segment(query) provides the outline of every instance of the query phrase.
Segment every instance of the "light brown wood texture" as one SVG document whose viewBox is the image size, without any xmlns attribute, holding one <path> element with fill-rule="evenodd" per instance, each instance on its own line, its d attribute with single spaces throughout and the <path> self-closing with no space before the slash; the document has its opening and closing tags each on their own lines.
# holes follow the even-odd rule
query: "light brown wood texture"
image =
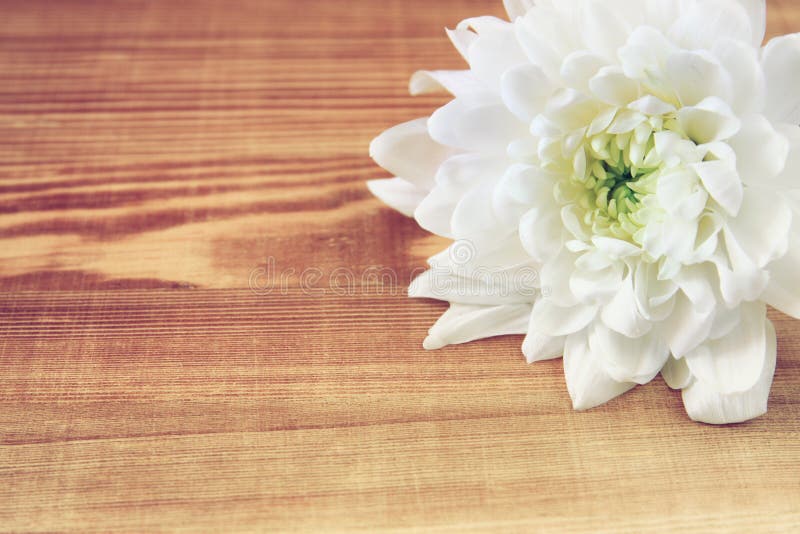
<svg viewBox="0 0 800 534">
<path fill-rule="evenodd" d="M 150 532 L 166 531 L 414 531 L 694 531 L 797 532 L 800 522 L 800 332 L 798 323 L 773 312 L 781 350 L 768 415 L 744 425 L 719 428 L 689 422 L 679 397 L 659 379 L 591 412 L 571 410 L 559 360 L 527 366 L 520 355 L 521 337 L 500 338 L 429 353 L 420 342 L 445 305 L 403 297 L 404 284 L 442 244 L 368 195 L 364 181 L 385 176 L 365 155 L 370 138 L 394 123 L 429 114 L 444 98 L 406 96 L 407 77 L 417 68 L 457 68 L 461 63 L 442 32 L 467 16 L 502 13 L 499 0 L 312 1 L 291 0 L 164 1 L 3 0 L 0 4 L 0 387 L 0 531 Z M 320 269 L 322 289 L 339 266 L 361 273 L 372 265 L 397 271 L 397 288 L 383 294 L 357 280 L 347 290 L 305 294 L 297 286 L 303 269 Z M 788 0 L 770 1 L 769 34 L 800 31 L 800 6 Z M 281 290 L 253 292 L 271 257 L 275 272 L 294 269 Z"/>
</svg>

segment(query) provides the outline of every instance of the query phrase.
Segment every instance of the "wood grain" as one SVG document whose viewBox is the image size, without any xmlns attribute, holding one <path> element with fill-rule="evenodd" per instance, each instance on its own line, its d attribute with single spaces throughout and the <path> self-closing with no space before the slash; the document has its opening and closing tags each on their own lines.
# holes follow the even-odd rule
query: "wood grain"
<svg viewBox="0 0 800 534">
<path fill-rule="evenodd" d="M 743 425 L 715 428 L 688 421 L 678 395 L 657 380 L 589 413 L 571 411 L 559 361 L 524 365 L 517 336 L 431 352 L 421 350 L 421 339 L 444 305 L 404 298 L 404 285 L 442 243 L 370 198 L 363 181 L 385 175 L 365 157 L 370 138 L 392 124 L 427 114 L 444 100 L 406 96 L 407 75 L 419 68 L 456 68 L 460 63 L 441 30 L 468 16 L 501 13 L 500 2 L 466 0 L 321 2 L 300 0 L 164 1 L 5 0 L 0 7 L 0 297 L 0 531 L 150 532 L 163 531 L 652 531 L 667 530 L 792 532 L 800 522 L 800 333 L 796 322 L 772 312 L 781 345 L 768 416 Z M 395 269 L 396 286 L 381 292 L 358 278 L 332 289 L 337 267 L 361 273 L 375 266 Z M 769 34 L 800 31 L 800 8 L 788 0 L 770 1 Z M 249 289 L 266 272 L 287 275 L 270 291 Z M 305 269 L 322 273 L 312 296 L 298 288 Z"/>
</svg>

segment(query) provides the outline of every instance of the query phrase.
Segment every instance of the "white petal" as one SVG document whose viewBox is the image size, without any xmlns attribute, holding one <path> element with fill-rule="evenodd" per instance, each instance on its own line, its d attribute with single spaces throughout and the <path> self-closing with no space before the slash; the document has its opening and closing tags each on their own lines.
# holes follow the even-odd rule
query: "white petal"
<svg viewBox="0 0 800 534">
<path fill-rule="evenodd" d="M 707 52 L 701 51 L 690 52 L 686 51 L 678 51 L 668 57 L 666 65 L 666 75 L 680 102 L 684 106 L 692 106 L 711 96 L 716 96 L 725 101 L 730 101 L 732 94 L 732 82 L 731 77 L 714 56 Z"/>
<path fill-rule="evenodd" d="M 413 216 L 414 211 L 425 197 L 427 193 L 423 190 L 408 182 L 400 178 L 393 178 L 367 181 L 367 185 L 372 194 L 379 198 L 386 204 L 407 216 Z"/>
<path fill-rule="evenodd" d="M 522 345 L 522 350 L 528 363 L 559 358 L 563 355 L 565 342 L 565 337 L 553 337 L 545 335 L 535 331 L 529 331 Z"/>
<path fill-rule="evenodd" d="M 572 401 L 574 409 L 579 410 L 589 409 L 605 403 L 614 398 L 626 392 L 636 385 L 632 383 L 622 383 L 614 380 L 605 372 L 600 363 L 600 358 L 590 350 L 586 332 L 580 332 L 567 337 L 564 350 L 564 369 L 568 391 Z"/>
<path fill-rule="evenodd" d="M 703 144 L 730 138 L 738 132 L 741 126 L 741 122 L 726 103 L 717 97 L 709 97 L 692 107 L 685 107 L 679 110 L 677 116 L 679 124 L 688 137 L 698 144 Z"/>
<path fill-rule="evenodd" d="M 433 187 L 434 177 L 439 167 L 443 161 L 453 154 L 453 150 L 435 142 L 431 137 L 428 132 L 426 119 L 418 119 L 392 127 L 373 140 L 370 146 L 370 155 L 379 165 L 396 176 L 403 178 L 422 189 L 429 189 Z"/>
<path fill-rule="evenodd" d="M 662 376 L 667 384 L 670 388 L 676 390 L 686 388 L 691 382 L 692 376 L 684 358 L 676 359 L 670 356 L 661 371 Z"/>
<path fill-rule="evenodd" d="M 756 356 L 763 361 L 761 371 L 754 386 L 747 391 L 728 394 L 721 393 L 702 380 L 697 380 L 682 391 L 683 401 L 688 414 L 693 420 L 712 424 L 725 424 L 742 422 L 763 415 L 767 410 L 769 393 L 775 371 L 776 361 L 776 337 L 774 328 L 770 321 L 766 320 L 764 346 L 757 349 L 764 356 Z"/>
<path fill-rule="evenodd" d="M 518 17 L 524 16 L 525 14 L 534 4 L 533 0 L 503 0 L 504 6 L 509 17 L 512 21 Z"/>
<path fill-rule="evenodd" d="M 731 232 L 727 231 L 723 233 L 726 255 L 720 254 L 713 256 L 710 260 L 716 267 L 720 283 L 719 287 L 722 298 L 729 307 L 738 306 L 741 302 L 757 300 L 766 288 L 769 281 L 769 275 L 767 271 L 759 268 L 755 263 L 742 249 Z"/>
<path fill-rule="evenodd" d="M 527 304 L 492 306 L 482 306 L 462 304 L 451 304 L 450 309 L 442 315 L 433 327 L 429 330 L 429 334 L 422 345 L 428 350 L 435 350 L 451 344 L 459 344 L 490 337 L 526 333 L 528 324 L 531 307 Z"/>
<path fill-rule="evenodd" d="M 560 76 L 568 86 L 576 90 L 583 91 L 587 91 L 589 82 L 608 62 L 598 55 L 586 50 L 581 50 L 572 53 L 565 58 L 561 66 Z"/>
<path fill-rule="evenodd" d="M 742 179 L 745 183 L 758 185 L 780 174 L 785 166 L 790 147 L 787 139 L 773 127 L 771 123 L 762 115 L 749 115 L 743 119 L 741 129 L 738 134 L 728 141 L 731 147 L 735 150 L 737 157 L 737 168 Z"/>
<path fill-rule="evenodd" d="M 618 55 L 625 73 L 628 77 L 645 82 L 656 83 L 660 82 L 659 78 L 666 64 L 667 59 L 677 48 L 667 39 L 661 31 L 649 26 L 643 26 L 635 29 L 630 35 L 626 44 L 619 50 Z"/>
<path fill-rule="evenodd" d="M 741 39 L 749 43 L 753 41 L 753 33 L 747 11 L 739 4 L 725 0 L 705 0 L 696 3 L 680 16 L 670 29 L 669 36 L 678 44 L 689 49 L 702 48 L 710 49 L 716 41 L 726 38 Z"/>
<path fill-rule="evenodd" d="M 603 368 L 610 377 L 619 382 L 634 382 L 640 384 L 646 384 L 655 377 L 664 365 L 669 355 L 669 350 L 667 346 L 654 332 L 637 338 L 632 338 L 622 335 L 607 328 L 601 323 L 595 322 L 590 330 L 589 343 L 592 353 L 601 359 Z"/>
<path fill-rule="evenodd" d="M 766 309 L 763 304 L 751 303 L 742 306 L 742 319 L 738 327 L 727 336 L 716 340 L 709 340 L 686 354 L 685 358 L 693 376 L 718 392 L 726 394 L 748 390 L 756 383 L 764 364 L 765 328 Z"/>
<path fill-rule="evenodd" d="M 769 284 L 762 298 L 768 304 L 792 317 L 800 319 L 800 284 L 798 280 L 800 273 L 800 220 L 796 220 L 790 239 L 789 251 L 784 257 L 769 265 Z M 796 211 L 794 216 L 798 218 Z"/>
<path fill-rule="evenodd" d="M 547 75 L 555 79 L 558 74 L 564 51 L 560 44 L 564 40 L 558 36 L 565 34 L 559 26 L 560 19 L 551 8 L 536 7 L 528 11 L 524 17 L 515 20 L 515 30 L 517 39 L 531 62 L 542 68 Z"/>
<path fill-rule="evenodd" d="M 743 6 L 749 17 L 752 37 L 751 44 L 756 47 L 760 47 L 764 38 L 766 30 L 766 0 L 736 0 Z"/>
<path fill-rule="evenodd" d="M 549 80 L 540 67 L 529 64 L 517 66 L 506 71 L 503 75 L 501 81 L 501 95 L 506 106 L 521 120 L 527 123 L 531 122 L 533 118 L 544 110 L 547 99 L 553 91 L 553 87 Z"/>
<path fill-rule="evenodd" d="M 777 126 L 779 133 L 785 137 L 789 144 L 789 150 L 785 166 L 782 172 L 772 180 L 760 180 L 758 184 L 770 187 L 775 187 L 780 190 L 791 189 L 800 189 L 800 127 L 792 124 L 781 124 Z"/>
<path fill-rule="evenodd" d="M 667 318 L 674 308 L 675 302 L 674 296 L 678 290 L 678 286 L 671 280 L 658 280 L 658 266 L 654 263 L 639 262 L 634 273 L 634 290 L 637 304 L 639 311 L 644 318 L 650 321 L 661 321 Z"/>
<path fill-rule="evenodd" d="M 749 113 L 760 113 L 765 106 L 766 92 L 766 79 L 760 63 L 759 50 L 742 41 L 730 39 L 725 39 L 716 42 L 713 49 L 713 53 L 731 76 L 733 83 L 733 98 L 730 102 L 732 107 L 740 117 Z"/>
<path fill-rule="evenodd" d="M 673 171 L 664 172 L 658 179 L 657 188 L 658 203 L 671 214 L 680 216 L 687 219 L 693 219 L 700 215 L 707 202 L 708 195 L 695 174 L 682 168 L 678 168 Z"/>
<path fill-rule="evenodd" d="M 633 277 L 629 275 L 623 282 L 619 290 L 609 303 L 603 307 L 601 315 L 604 324 L 613 330 L 628 337 L 634 338 L 642 336 L 651 330 L 653 324 L 643 317 L 639 312 L 633 287 Z"/>
<path fill-rule="evenodd" d="M 527 128 L 499 102 L 456 99 L 434 112 L 428 122 L 430 136 L 440 144 L 482 153 L 504 152 L 512 140 L 527 135 Z"/>
<path fill-rule="evenodd" d="M 554 337 L 562 336 L 578 332 L 587 326 L 595 317 L 597 313 L 597 307 L 578 305 L 570 307 L 561 307 L 554 304 L 547 298 L 542 298 L 535 303 L 531 317 L 530 330 Z"/>
<path fill-rule="evenodd" d="M 472 72 L 468 70 L 464 71 L 449 71 L 445 70 L 435 71 L 426 71 L 422 70 L 413 74 L 409 83 L 409 88 L 410 94 L 415 96 L 435 92 L 446 91 L 457 97 L 466 97 L 474 93 L 478 93 L 487 89 L 481 82 L 477 80 Z"/>
<path fill-rule="evenodd" d="M 449 38 L 462 57 L 466 60 L 468 59 L 468 51 L 471 44 L 478 37 L 476 33 L 464 27 L 458 27 L 454 30 L 446 29 L 447 34 Z"/>
<path fill-rule="evenodd" d="M 459 202 L 454 211 L 451 223 L 453 234 L 456 239 L 464 239 L 469 240 L 481 249 L 488 248 L 499 240 L 508 236 L 516 231 L 516 226 L 507 225 L 495 215 L 493 207 L 493 193 L 497 182 L 488 181 L 479 185 L 466 193 Z"/>
<path fill-rule="evenodd" d="M 423 200 L 414 213 L 415 218 L 422 228 L 441 236 L 450 238 L 454 237 L 451 224 L 453 214 L 457 206 L 464 196 L 471 190 L 482 183 L 496 181 L 503 173 L 507 164 L 505 158 L 479 154 L 460 154 L 445 160 L 439 168 L 435 179 L 436 185 L 427 197 Z"/>
<path fill-rule="evenodd" d="M 764 49 L 762 56 L 762 64 L 766 78 L 767 94 L 765 114 L 770 120 L 796 124 L 800 123 L 800 93 L 797 89 L 800 85 L 800 33 L 772 38 Z"/>
<path fill-rule="evenodd" d="M 541 283 L 543 291 L 547 293 L 547 297 L 553 304 L 564 307 L 571 307 L 578 303 L 570 288 L 571 280 L 571 276 L 575 269 L 575 264 L 577 255 L 564 247 L 553 260 L 544 264 L 541 270 Z"/>
<path fill-rule="evenodd" d="M 520 238 L 525 248 L 534 260 L 544 263 L 552 259 L 561 250 L 563 242 L 563 228 L 558 207 L 555 203 L 543 203 L 529 210 L 521 219 L 519 229 Z"/>
<path fill-rule="evenodd" d="M 729 219 L 725 232 L 732 232 L 737 242 L 747 256 L 760 268 L 782 256 L 787 252 L 789 231 L 792 223 L 792 213 L 790 207 L 782 196 L 762 188 L 750 187 L 745 193 L 743 203 L 737 217 Z"/>
<path fill-rule="evenodd" d="M 636 100 L 639 96 L 639 84 L 626 76 L 620 67 L 616 66 L 603 67 L 590 81 L 589 85 L 591 92 L 599 99 L 610 104 L 618 106 L 624 106 Z"/>
<path fill-rule="evenodd" d="M 549 99 L 545 114 L 547 118 L 564 132 L 570 132 L 582 128 L 591 123 L 600 110 L 598 103 L 594 100 L 582 94 L 570 89 L 566 89 L 557 92 Z"/>
<path fill-rule="evenodd" d="M 628 105 L 628 108 L 646 115 L 662 115 L 676 111 L 675 107 L 652 95 L 646 95 Z"/>
<path fill-rule="evenodd" d="M 736 169 L 727 161 L 718 160 L 693 164 L 692 167 L 700 178 L 705 188 L 714 200 L 729 214 L 734 216 L 738 213 L 742 203 L 744 192 L 742 184 Z"/>
<path fill-rule="evenodd" d="M 427 298 L 457 303 L 479 305 L 525 304 L 532 301 L 536 293 L 533 287 L 523 291 L 507 276 L 503 272 L 494 277 L 489 275 L 476 277 L 460 276 L 441 269 L 434 268 L 427 271 L 413 280 L 408 289 L 408 293 L 411 298 Z"/>
<path fill-rule="evenodd" d="M 595 0 L 588 0 L 581 6 L 580 15 L 580 34 L 586 44 L 586 48 L 595 52 L 607 59 L 612 60 L 616 58 L 617 50 L 625 44 L 625 40 L 631 31 L 625 21 L 616 15 L 607 5 Z"/>
<path fill-rule="evenodd" d="M 695 348 L 708 338 L 713 322 L 713 311 L 698 311 L 685 295 L 678 293 L 675 308 L 670 316 L 660 327 L 660 331 L 669 344 L 672 354 L 676 357 L 681 357 Z"/>
<path fill-rule="evenodd" d="M 485 25 L 478 29 L 478 38 L 471 43 L 468 52 L 469 61 L 473 74 L 495 93 L 500 93 L 500 81 L 504 72 L 517 65 L 527 63 L 527 59 L 516 38 L 513 24 L 503 22 L 496 24 L 492 23 Z"/>
</svg>

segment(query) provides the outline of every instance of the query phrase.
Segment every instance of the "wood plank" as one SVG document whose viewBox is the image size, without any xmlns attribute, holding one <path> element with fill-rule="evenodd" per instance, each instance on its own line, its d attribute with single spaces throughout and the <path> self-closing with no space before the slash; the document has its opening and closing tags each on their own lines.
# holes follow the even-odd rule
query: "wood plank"
<svg viewBox="0 0 800 534">
<path fill-rule="evenodd" d="M 590 531 L 603 523 L 620 531 L 703 526 L 742 530 L 766 525 L 786 529 L 800 521 L 798 465 L 800 457 L 797 384 L 800 378 L 800 336 L 792 320 L 773 313 L 782 345 L 768 416 L 725 429 L 692 423 L 684 416 L 679 395 L 657 380 L 592 412 L 572 412 L 559 361 L 527 366 L 520 355 L 518 335 L 430 353 L 419 348 L 420 336 L 442 307 L 396 295 L 309 296 L 295 290 L 266 298 L 248 291 L 135 291 L 20 293 L 1 299 L 3 387 L 0 397 L 0 477 L 11 483 L 0 485 L 0 523 L 14 530 L 63 528 L 81 530 L 265 529 L 440 528 L 488 530 L 561 527 L 571 531 Z"/>
</svg>

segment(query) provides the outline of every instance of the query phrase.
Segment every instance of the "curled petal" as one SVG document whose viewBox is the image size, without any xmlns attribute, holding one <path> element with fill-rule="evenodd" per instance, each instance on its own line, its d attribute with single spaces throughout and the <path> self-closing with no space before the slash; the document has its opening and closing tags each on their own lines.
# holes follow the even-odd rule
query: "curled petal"
<svg viewBox="0 0 800 534">
<path fill-rule="evenodd" d="M 428 350 L 435 350 L 453 344 L 459 344 L 490 337 L 526 333 L 531 309 L 530 305 L 524 304 L 493 306 L 484 306 L 453 303 L 439 319 L 431 329 L 423 344 L 424 348 Z"/>
<path fill-rule="evenodd" d="M 504 6 L 509 17 L 512 21 L 518 17 L 524 16 L 525 14 L 534 4 L 533 0 L 503 0 Z"/>
<path fill-rule="evenodd" d="M 736 161 L 738 171 L 743 181 L 748 184 L 759 185 L 780 174 L 785 167 L 790 148 L 789 142 L 786 137 L 776 130 L 770 122 L 762 115 L 749 115 L 743 119 L 741 129 L 738 134 L 728 141 L 731 147 L 735 150 L 737 157 Z"/>
<path fill-rule="evenodd" d="M 765 332 L 766 309 L 763 304 L 751 303 L 742 306 L 741 320 L 737 328 L 728 335 L 717 340 L 709 340 L 685 355 L 685 359 L 694 377 L 711 387 L 716 391 L 724 394 L 745 391 L 751 388 L 757 380 L 764 364 Z"/>
<path fill-rule="evenodd" d="M 403 178 L 422 189 L 432 189 L 434 182 L 434 178 L 441 163 L 454 153 L 453 149 L 442 145 L 434 141 L 428 131 L 426 119 L 417 119 L 391 128 L 373 140 L 370 146 L 370 155 L 379 165 L 396 176 Z"/>
<path fill-rule="evenodd" d="M 613 331 L 609 329 L 599 322 L 595 322 L 589 334 L 589 345 L 593 354 L 600 358 L 604 369 L 612 379 L 621 382 L 634 382 L 640 384 L 646 384 L 655 377 L 664 365 L 669 355 L 669 349 L 659 336 L 653 332 L 637 338 L 631 338 Z"/>
<path fill-rule="evenodd" d="M 762 54 L 762 64 L 766 78 L 767 92 L 765 115 L 773 121 L 800 124 L 800 93 L 797 89 L 800 85 L 800 34 L 793 34 L 777 37 L 769 41 Z"/>
<path fill-rule="evenodd" d="M 373 180 L 367 182 L 367 186 L 372 194 L 379 198 L 386 204 L 407 216 L 411 217 L 416 209 L 426 196 L 426 191 L 400 178 Z"/>
<path fill-rule="evenodd" d="M 662 376 L 669 387 L 675 390 L 682 389 L 691 384 L 692 376 L 684 358 L 676 359 L 670 356 L 661 371 Z"/>
<path fill-rule="evenodd" d="M 693 420 L 711 424 L 722 424 L 737 423 L 749 420 L 764 414 L 767 410 L 769 393 L 775 371 L 777 350 L 776 349 L 776 336 L 773 324 L 764 318 L 765 324 L 764 346 L 758 349 L 759 354 L 754 356 L 763 361 L 757 380 L 751 388 L 745 391 L 725 394 L 717 390 L 710 384 L 700 379 L 696 379 L 693 383 L 684 389 L 682 396 L 687 413 Z"/>
<path fill-rule="evenodd" d="M 568 391 L 575 410 L 585 410 L 601 405 L 633 388 L 636 384 L 632 382 L 619 382 L 610 377 L 603 368 L 599 356 L 593 353 L 589 345 L 586 331 L 573 334 L 567 337 L 564 349 L 564 369 Z"/>
<path fill-rule="evenodd" d="M 694 106 L 708 97 L 715 96 L 725 101 L 730 101 L 733 91 L 733 86 L 731 77 L 714 56 L 706 51 L 682 51 L 675 52 L 668 57 L 665 70 L 667 77 L 678 99 L 683 106 Z"/>
<path fill-rule="evenodd" d="M 529 124 L 536 115 L 540 114 L 544 109 L 548 98 L 554 89 L 548 78 L 539 67 L 529 64 L 524 64 L 512 68 L 504 72 L 501 81 L 501 94 L 504 104 L 521 120 Z"/>
<path fill-rule="evenodd" d="M 580 304 L 568 307 L 561 307 L 554 304 L 546 298 L 542 298 L 535 303 L 531 316 L 530 330 L 554 337 L 564 336 L 580 331 L 590 324 L 597 314 L 597 307 Z"/>
<path fill-rule="evenodd" d="M 528 363 L 531 363 L 558 358 L 563 355 L 565 343 L 565 337 L 553 337 L 534 331 L 529 331 L 522 345 L 522 350 Z"/>
<path fill-rule="evenodd" d="M 486 90 L 485 88 L 475 77 L 472 72 L 468 70 L 460 71 L 449 71 L 445 70 L 437 71 L 428 71 L 422 70 L 413 74 L 409 83 L 409 90 L 411 95 L 419 95 L 444 91 L 448 92 L 457 97 L 467 97 L 471 94 Z"/>
<path fill-rule="evenodd" d="M 527 135 L 526 127 L 497 99 L 490 97 L 471 100 L 456 99 L 436 111 L 429 119 L 428 126 L 431 137 L 442 145 L 480 153 L 503 153 L 510 142 L 515 139 Z"/>
</svg>

